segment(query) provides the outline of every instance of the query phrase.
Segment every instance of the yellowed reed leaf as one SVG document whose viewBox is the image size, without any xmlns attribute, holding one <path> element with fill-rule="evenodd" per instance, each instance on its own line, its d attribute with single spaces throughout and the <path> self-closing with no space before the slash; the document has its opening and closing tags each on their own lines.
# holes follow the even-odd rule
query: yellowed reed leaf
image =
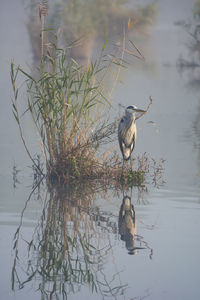
<svg viewBox="0 0 200 300">
<path fill-rule="evenodd" d="M 132 27 L 134 27 L 132 26 L 138 23 L 138 20 L 136 18 L 132 17 L 129 16 L 128 25 L 128 29 L 130 29 Z"/>
<path fill-rule="evenodd" d="M 128 29 L 130 29 L 133 25 L 133 18 L 129 16 L 128 23 Z"/>
</svg>

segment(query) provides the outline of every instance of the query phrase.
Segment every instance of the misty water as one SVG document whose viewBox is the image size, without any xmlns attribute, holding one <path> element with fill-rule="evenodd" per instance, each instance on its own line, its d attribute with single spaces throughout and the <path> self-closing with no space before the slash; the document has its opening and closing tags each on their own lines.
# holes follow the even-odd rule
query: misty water
<svg viewBox="0 0 200 300">
<path fill-rule="evenodd" d="M 147 115 L 138 121 L 138 137 L 134 155 L 145 153 L 156 160 L 165 159 L 163 178 L 166 183 L 156 188 L 149 177 L 148 192 L 143 192 L 136 188 L 124 194 L 111 191 L 94 195 L 85 191 L 86 187 L 77 187 L 72 194 L 69 187 L 66 191 L 47 192 L 45 185 L 41 186 L 40 198 L 36 192 L 29 199 L 33 180 L 29 162 L 19 136 L 18 128 L 12 114 L 11 103 L 12 92 L 9 74 L 10 61 L 14 58 L 16 63 L 26 67 L 32 64 L 31 46 L 25 24 L 26 14 L 22 1 L 2 0 L 1 4 L 0 17 L 0 34 L 1 38 L 0 55 L 0 88 L 1 92 L 0 129 L 0 166 L 0 271 L 0 299 L 56 299 L 56 294 L 61 299 L 103 299 L 108 297 L 112 299 L 198 299 L 200 295 L 200 265 L 199 261 L 200 243 L 199 233 L 200 223 L 200 134 L 200 98 L 197 80 L 198 70 L 186 70 L 180 73 L 177 67 L 177 61 L 180 55 L 188 55 L 187 42 L 188 36 L 181 28 L 174 25 L 175 21 L 192 18 L 192 6 L 195 1 L 159 1 L 159 10 L 157 22 L 144 49 L 146 62 L 132 63 L 134 59 L 129 57 L 130 65 L 128 69 L 122 72 L 112 97 L 115 101 L 111 113 L 112 117 L 119 113 L 118 103 L 125 106 L 134 104 L 141 108 L 146 108 L 150 94 L 154 101 Z M 134 207 L 135 221 L 131 229 L 135 238 L 126 242 L 123 232 L 123 225 L 119 220 L 120 208 L 125 195 L 129 196 Z M 31 120 L 27 119 L 25 124 L 29 145 L 34 153 L 38 148 L 38 142 Z M 73 254 L 63 253 L 61 241 L 70 248 L 74 246 Z M 17 182 L 13 179 L 13 166 L 18 167 Z"/>
</svg>

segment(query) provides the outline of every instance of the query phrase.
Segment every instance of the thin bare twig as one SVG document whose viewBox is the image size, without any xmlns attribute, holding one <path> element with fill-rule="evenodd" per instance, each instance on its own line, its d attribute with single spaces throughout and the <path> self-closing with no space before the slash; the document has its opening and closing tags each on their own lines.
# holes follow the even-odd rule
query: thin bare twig
<svg viewBox="0 0 200 300">
<path fill-rule="evenodd" d="M 145 60 L 145 58 L 140 51 L 136 46 L 130 39 L 129 41 L 135 49 L 140 55 L 143 60 Z"/>
<path fill-rule="evenodd" d="M 129 41 L 132 45 L 138 54 L 137 54 L 132 51 L 125 49 L 125 48 L 118 45 L 116 45 L 118 48 L 124 52 L 125 52 L 141 60 L 145 61 L 145 59 L 141 52 L 140 51 L 130 39 Z"/>
<path fill-rule="evenodd" d="M 122 46 L 116 45 L 118 48 L 124 52 L 125 52 L 141 60 L 144 60 L 143 57 L 139 56 L 133 52 L 124 48 L 120 47 Z"/>
<path fill-rule="evenodd" d="M 149 98 L 150 102 L 146 110 L 137 117 L 136 118 L 137 121 L 138 119 L 146 114 L 152 104 L 152 98 L 150 95 Z"/>
</svg>

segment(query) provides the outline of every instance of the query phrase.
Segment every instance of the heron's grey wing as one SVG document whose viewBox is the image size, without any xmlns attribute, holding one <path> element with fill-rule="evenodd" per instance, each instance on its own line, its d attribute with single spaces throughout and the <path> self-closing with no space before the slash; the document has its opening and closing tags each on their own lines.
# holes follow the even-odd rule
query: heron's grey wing
<svg viewBox="0 0 200 300">
<path fill-rule="evenodd" d="M 136 139 L 136 135 L 134 131 L 133 136 L 132 134 L 129 130 L 131 126 L 131 122 L 124 117 L 123 117 L 120 122 L 119 124 L 118 131 L 118 135 L 119 143 L 121 151 L 123 150 L 123 143 L 125 147 L 130 148 L 131 152 L 134 148 Z M 127 136 L 131 137 L 131 140 L 130 138 L 128 143 L 127 141 Z M 132 137 L 130 135 L 131 133 Z"/>
<path fill-rule="evenodd" d="M 121 152 L 123 153 L 123 143 L 125 146 L 125 140 L 126 130 L 125 121 L 125 117 L 123 117 L 120 121 L 118 128 L 118 139 Z"/>
<path fill-rule="evenodd" d="M 123 149 L 124 151 L 123 147 L 124 143 L 122 139 L 120 138 L 120 134 L 118 134 L 119 143 L 120 149 L 123 155 Z"/>
</svg>

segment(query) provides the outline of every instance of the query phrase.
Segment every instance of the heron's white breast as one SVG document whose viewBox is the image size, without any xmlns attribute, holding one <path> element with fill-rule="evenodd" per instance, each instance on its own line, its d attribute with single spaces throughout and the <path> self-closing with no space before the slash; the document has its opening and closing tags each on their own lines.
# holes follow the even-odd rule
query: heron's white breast
<svg viewBox="0 0 200 300">
<path fill-rule="evenodd" d="M 136 140 L 136 136 L 137 132 L 136 128 L 136 124 L 133 122 L 127 131 L 125 137 L 125 143 L 126 145 L 130 145 L 132 142 L 133 136 L 135 133 L 135 142 Z"/>
</svg>

